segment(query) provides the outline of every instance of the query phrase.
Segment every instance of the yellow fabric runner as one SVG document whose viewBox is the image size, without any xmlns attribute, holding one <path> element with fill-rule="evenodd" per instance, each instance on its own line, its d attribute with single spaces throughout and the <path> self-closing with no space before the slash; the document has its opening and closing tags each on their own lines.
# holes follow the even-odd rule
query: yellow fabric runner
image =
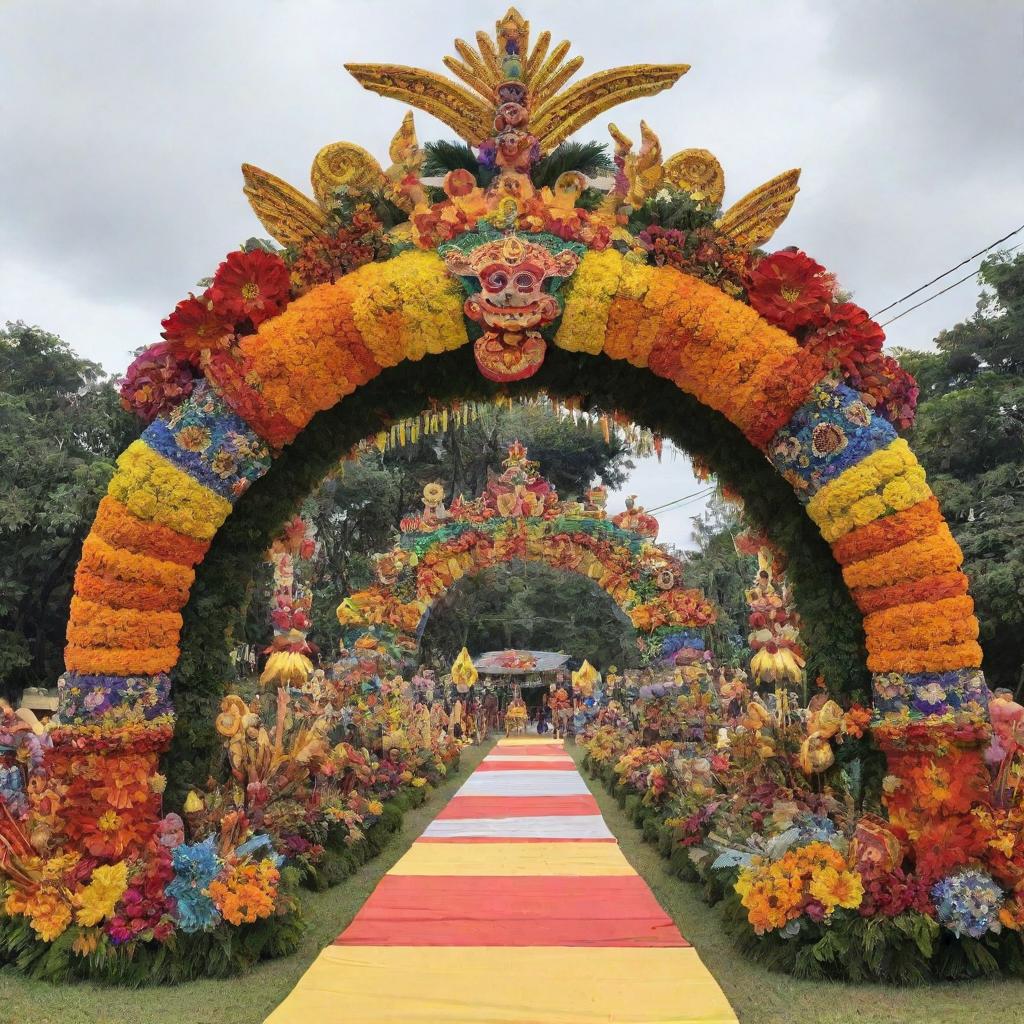
<svg viewBox="0 0 1024 1024">
<path fill-rule="evenodd" d="M 453 841 L 442 843 L 415 843 L 391 870 L 390 874 L 409 875 L 550 875 L 588 876 L 631 875 L 635 873 L 616 843 L 579 841 L 575 842 L 481 843 L 462 843 Z"/>
<path fill-rule="evenodd" d="M 613 1022 L 624 1024 L 735 1024 L 736 1020 L 723 993 L 692 948 L 645 949 L 627 948 L 545 948 L 354 947 L 332 946 L 323 952 L 285 1003 L 267 1019 L 266 1024 L 320 1024 L 348 1022 L 375 1022 L 381 1024 L 591 1024 Z"/>
</svg>

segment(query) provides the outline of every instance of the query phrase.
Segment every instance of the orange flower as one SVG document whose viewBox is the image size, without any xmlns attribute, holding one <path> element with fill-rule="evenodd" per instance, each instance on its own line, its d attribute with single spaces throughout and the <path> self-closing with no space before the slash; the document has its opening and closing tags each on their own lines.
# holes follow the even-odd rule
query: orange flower
<svg viewBox="0 0 1024 1024">
<path fill-rule="evenodd" d="M 199 541 L 157 523 L 142 520 L 132 515 L 124 505 L 108 495 L 101 500 L 91 533 L 113 547 L 190 567 L 201 561 L 209 547 L 209 541 Z"/>
<path fill-rule="evenodd" d="M 933 534 L 944 521 L 937 499 L 932 495 L 904 510 L 859 527 L 833 543 L 832 550 L 837 561 L 842 565 L 872 557 L 914 540 Z"/>
</svg>

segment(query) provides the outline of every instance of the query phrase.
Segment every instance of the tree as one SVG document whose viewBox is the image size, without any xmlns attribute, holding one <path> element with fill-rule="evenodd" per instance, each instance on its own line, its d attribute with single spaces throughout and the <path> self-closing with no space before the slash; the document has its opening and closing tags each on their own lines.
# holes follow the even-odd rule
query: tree
<svg viewBox="0 0 1024 1024">
<path fill-rule="evenodd" d="M 684 553 L 687 585 L 701 589 L 718 610 L 718 619 L 711 629 L 711 645 L 719 660 L 728 664 L 741 664 L 748 656 L 746 640 L 748 611 L 744 593 L 756 571 L 756 559 L 738 554 L 733 537 L 744 529 L 739 508 L 716 496 L 710 501 L 704 514 L 693 518 L 693 537 L 698 549 Z"/>
<path fill-rule="evenodd" d="M 1024 253 L 1012 258 L 1004 253 L 984 261 L 980 274 L 984 286 L 974 316 L 937 336 L 935 353 L 900 352 L 901 362 L 917 377 L 921 390 L 917 421 L 908 438 L 925 469 L 963 553 L 981 626 L 984 666 L 989 683 L 1024 691 L 1024 421 Z"/>
<path fill-rule="evenodd" d="M 415 443 L 381 452 L 365 450 L 357 459 L 343 462 L 297 508 L 315 524 L 320 546 L 313 584 L 313 628 L 310 636 L 326 653 L 336 650 L 340 632 L 334 609 L 345 594 L 368 584 L 372 577 L 372 555 L 389 547 L 398 534 L 401 517 L 419 508 L 424 485 L 437 480 L 444 485 L 448 500 L 460 493 L 473 498 L 483 490 L 490 473 L 500 473 L 510 443 L 520 439 L 529 449 L 530 456 L 563 497 L 578 496 L 598 482 L 615 489 L 624 483 L 632 466 L 626 446 L 613 431 L 606 441 L 600 429 L 588 423 L 559 418 L 540 405 L 487 406 L 474 421 L 457 428 L 451 416 L 446 431 L 420 437 Z M 254 572 L 243 633 L 251 643 L 269 641 L 270 628 L 267 619 L 269 575 L 258 568 Z M 473 615 L 471 605 L 456 601 L 448 616 Z M 548 598 L 566 589 L 549 586 Z"/>
<path fill-rule="evenodd" d="M 474 652 L 506 649 L 551 650 L 586 658 L 601 668 L 614 664 L 620 668 L 639 664 L 635 629 L 613 600 L 590 579 L 535 563 L 512 563 L 492 568 L 459 581 L 433 607 L 422 639 L 420 659 L 448 667 L 464 645 Z"/>
<path fill-rule="evenodd" d="M 120 408 L 115 384 L 97 364 L 78 358 L 66 343 L 51 333 L 17 322 L 0 331 L 0 476 L 5 484 L 0 493 L 0 693 L 16 699 L 25 685 L 53 685 L 62 668 L 64 637 L 74 571 L 82 543 L 114 468 L 114 460 L 136 433 L 135 423 Z"/>
</svg>

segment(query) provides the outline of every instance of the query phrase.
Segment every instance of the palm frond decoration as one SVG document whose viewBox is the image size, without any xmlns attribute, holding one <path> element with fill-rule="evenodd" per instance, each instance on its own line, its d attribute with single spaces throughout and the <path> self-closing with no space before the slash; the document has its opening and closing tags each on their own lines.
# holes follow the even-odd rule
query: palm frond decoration
<svg viewBox="0 0 1024 1024">
<path fill-rule="evenodd" d="M 575 171 L 593 177 L 612 172 L 614 165 L 608 153 L 607 144 L 591 140 L 586 142 L 563 142 L 534 165 L 530 176 L 537 187 L 553 187 L 559 176 L 566 172 Z"/>
<path fill-rule="evenodd" d="M 493 170 L 481 166 L 475 154 L 469 145 L 461 141 L 439 140 L 423 144 L 425 154 L 422 170 L 424 177 L 443 177 L 452 170 L 465 169 L 471 172 L 481 187 L 486 187 L 494 177 Z"/>
</svg>

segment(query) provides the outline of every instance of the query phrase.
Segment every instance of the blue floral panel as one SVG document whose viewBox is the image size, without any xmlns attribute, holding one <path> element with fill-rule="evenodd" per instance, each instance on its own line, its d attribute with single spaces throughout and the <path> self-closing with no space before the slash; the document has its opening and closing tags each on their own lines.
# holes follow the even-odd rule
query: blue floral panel
<svg viewBox="0 0 1024 1024">
<path fill-rule="evenodd" d="M 142 435 L 149 447 L 219 495 L 233 503 L 257 480 L 269 470 L 271 463 L 270 451 L 266 443 L 211 390 L 205 382 L 196 386 L 190 397 L 163 418 L 155 420 Z"/>
<path fill-rule="evenodd" d="M 777 433 L 767 451 L 770 460 L 793 487 L 802 503 L 806 503 L 825 485 L 872 453 L 885 447 L 897 438 L 896 432 L 888 421 L 874 413 L 855 391 L 843 384 L 823 380 L 813 388 L 809 400 L 796 411 L 788 424 Z"/>
</svg>

